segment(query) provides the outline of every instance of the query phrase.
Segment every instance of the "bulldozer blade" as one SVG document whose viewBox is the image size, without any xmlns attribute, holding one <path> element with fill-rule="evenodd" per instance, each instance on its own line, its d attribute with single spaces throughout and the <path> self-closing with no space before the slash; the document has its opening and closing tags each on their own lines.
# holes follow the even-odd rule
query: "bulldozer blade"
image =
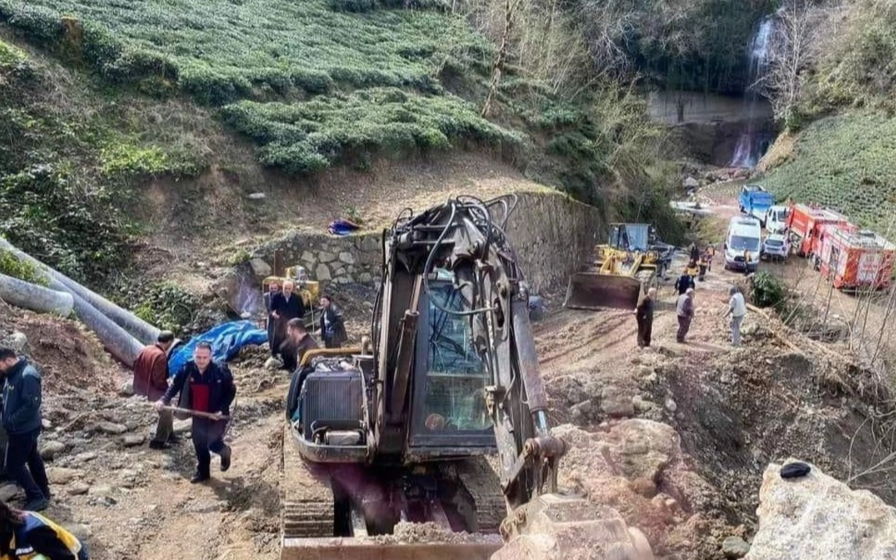
<svg viewBox="0 0 896 560">
<path fill-rule="evenodd" d="M 571 309 L 597 310 L 609 308 L 622 309 L 635 309 L 642 290 L 641 280 L 629 276 L 611 275 L 592 272 L 574 273 L 569 280 L 564 306 Z"/>
<path fill-rule="evenodd" d="M 458 542 L 399 542 L 393 537 L 389 536 L 283 539 L 280 560 L 465 560 L 489 560 L 493 554 L 501 548 L 503 541 L 499 535 L 474 535 L 464 534 L 458 536 Z"/>
</svg>

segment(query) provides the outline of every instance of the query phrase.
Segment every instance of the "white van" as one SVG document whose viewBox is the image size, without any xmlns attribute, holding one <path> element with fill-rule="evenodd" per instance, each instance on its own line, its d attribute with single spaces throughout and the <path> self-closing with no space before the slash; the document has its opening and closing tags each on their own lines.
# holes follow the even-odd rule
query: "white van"
<svg viewBox="0 0 896 560">
<path fill-rule="evenodd" d="M 789 208 L 785 206 L 772 206 L 767 210 L 764 221 L 765 227 L 768 232 L 772 234 L 777 233 L 782 233 L 784 231 L 789 213 Z"/>
<path fill-rule="evenodd" d="M 762 242 L 761 237 L 761 226 L 759 220 L 753 217 L 739 216 L 731 219 L 729 225 L 724 248 L 725 252 L 725 269 L 744 270 L 755 273 L 760 262 Z"/>
</svg>

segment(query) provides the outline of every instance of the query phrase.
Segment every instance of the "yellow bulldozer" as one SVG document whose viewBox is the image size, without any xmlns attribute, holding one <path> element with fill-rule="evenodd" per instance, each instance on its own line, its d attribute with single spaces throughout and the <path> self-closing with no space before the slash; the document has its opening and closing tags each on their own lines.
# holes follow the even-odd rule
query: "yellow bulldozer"
<svg viewBox="0 0 896 560">
<path fill-rule="evenodd" d="M 655 230 L 652 225 L 636 223 L 612 223 L 608 243 L 595 247 L 596 259 L 592 270 L 574 274 L 570 277 L 564 307 L 575 309 L 597 310 L 606 308 L 634 309 L 642 293 L 657 283 L 657 279 L 664 277 L 675 247 L 658 241 Z"/>
</svg>

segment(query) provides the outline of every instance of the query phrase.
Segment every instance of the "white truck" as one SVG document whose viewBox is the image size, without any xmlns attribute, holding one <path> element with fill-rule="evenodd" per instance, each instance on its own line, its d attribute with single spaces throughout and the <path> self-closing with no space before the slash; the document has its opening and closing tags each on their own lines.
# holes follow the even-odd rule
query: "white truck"
<svg viewBox="0 0 896 560">
<path fill-rule="evenodd" d="M 768 233 L 773 234 L 783 233 L 786 226 L 787 218 L 789 214 L 789 208 L 786 206 L 771 206 L 767 211 L 763 221 L 766 229 Z"/>
</svg>

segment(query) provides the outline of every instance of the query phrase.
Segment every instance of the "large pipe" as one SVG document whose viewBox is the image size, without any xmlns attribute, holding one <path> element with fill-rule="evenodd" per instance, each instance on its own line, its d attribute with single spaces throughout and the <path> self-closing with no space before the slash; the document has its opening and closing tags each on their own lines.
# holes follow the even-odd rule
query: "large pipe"
<svg viewBox="0 0 896 560">
<path fill-rule="evenodd" d="M 9 251 L 19 258 L 34 265 L 40 270 L 48 274 L 51 280 L 50 287 L 55 290 L 66 292 L 79 297 L 128 331 L 140 341 L 146 344 L 154 344 L 157 340 L 160 330 L 78 283 L 18 249 L 3 238 L 0 238 L 0 249 L 4 249 Z"/>
<path fill-rule="evenodd" d="M 50 313 L 65 317 L 71 314 L 74 303 L 73 297 L 70 293 L 53 290 L 12 277 L 0 273 L 0 298 L 15 306 L 42 313 Z"/>
<path fill-rule="evenodd" d="M 74 302 L 74 308 L 79 320 L 95 333 L 110 353 L 126 365 L 132 368 L 137 355 L 143 349 L 144 345 L 121 327 L 103 314 L 85 300 L 76 294 L 71 294 Z"/>
</svg>

